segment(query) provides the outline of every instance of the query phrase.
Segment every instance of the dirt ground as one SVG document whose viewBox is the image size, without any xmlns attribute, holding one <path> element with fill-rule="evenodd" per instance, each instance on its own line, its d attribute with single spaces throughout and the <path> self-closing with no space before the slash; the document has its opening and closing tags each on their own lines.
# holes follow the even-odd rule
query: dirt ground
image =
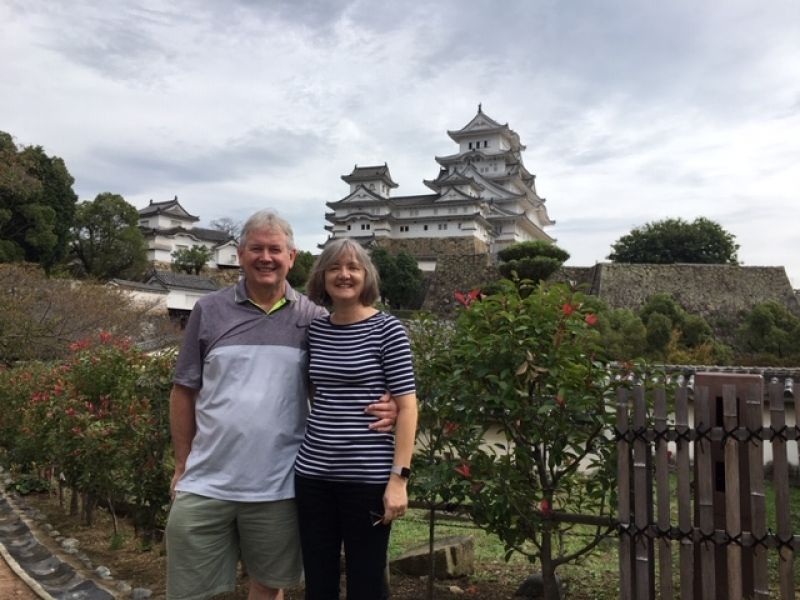
<svg viewBox="0 0 800 600">
<path fill-rule="evenodd" d="M 107 512 L 98 509 L 93 528 L 83 525 L 60 506 L 56 498 L 44 494 L 24 496 L 21 502 L 40 510 L 48 516 L 48 521 L 63 535 L 80 540 L 80 549 L 90 557 L 95 567 L 102 565 L 109 568 L 115 580 L 127 581 L 131 586 L 147 588 L 153 591 L 152 600 L 164 600 L 166 558 L 163 543 L 145 550 L 127 522 L 120 520 L 118 536 L 114 537 L 112 521 Z M 481 565 L 479 575 L 471 578 L 436 582 L 434 597 L 438 600 L 464 599 L 477 600 L 499 600 L 512 598 L 519 584 L 526 576 L 525 567 L 502 564 Z M 410 577 L 392 573 L 391 580 L 392 600 L 421 600 L 427 598 L 427 579 Z M 244 600 L 246 596 L 246 581 L 242 577 L 236 592 L 219 596 L 218 600 Z M 303 600 L 303 589 L 287 590 L 286 600 Z"/>
</svg>

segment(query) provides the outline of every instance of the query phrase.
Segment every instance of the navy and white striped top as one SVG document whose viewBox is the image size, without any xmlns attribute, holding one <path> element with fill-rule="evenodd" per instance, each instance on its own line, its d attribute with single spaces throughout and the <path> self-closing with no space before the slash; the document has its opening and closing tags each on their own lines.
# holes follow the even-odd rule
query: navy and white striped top
<svg viewBox="0 0 800 600">
<path fill-rule="evenodd" d="M 395 396 L 415 393 L 415 385 L 411 351 L 407 333 L 399 320 L 385 313 L 379 312 L 369 318 L 349 325 L 334 325 L 328 316 L 314 320 L 309 327 L 309 374 L 315 390 L 311 413 L 307 422 L 305 438 L 296 459 L 295 470 L 303 476 L 332 480 L 371 483 L 385 483 L 389 477 L 394 455 L 394 435 L 367 429 L 376 418 L 364 412 L 365 407 L 378 399 L 387 389 Z"/>
</svg>

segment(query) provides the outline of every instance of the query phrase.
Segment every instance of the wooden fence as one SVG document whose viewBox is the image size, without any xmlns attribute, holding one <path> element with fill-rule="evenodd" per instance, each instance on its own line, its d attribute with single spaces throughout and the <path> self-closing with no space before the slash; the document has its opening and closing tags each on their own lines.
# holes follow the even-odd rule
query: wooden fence
<svg viewBox="0 0 800 600">
<path fill-rule="evenodd" d="M 800 535 L 793 535 L 790 519 L 788 448 L 799 440 L 800 402 L 794 402 L 792 379 L 770 381 L 765 392 L 761 375 L 696 373 L 693 387 L 679 386 L 669 407 L 666 391 L 657 389 L 649 401 L 641 387 L 619 391 L 617 417 L 620 598 L 624 600 L 677 599 L 685 600 L 795 598 L 794 554 L 800 547 Z M 764 449 L 769 443 L 772 451 L 771 479 L 774 492 L 774 518 L 770 520 L 765 491 Z M 795 426 L 787 427 L 785 400 L 792 400 Z M 765 396 L 768 402 L 769 416 L 764 417 Z M 770 586 L 779 595 L 770 597 Z"/>
</svg>

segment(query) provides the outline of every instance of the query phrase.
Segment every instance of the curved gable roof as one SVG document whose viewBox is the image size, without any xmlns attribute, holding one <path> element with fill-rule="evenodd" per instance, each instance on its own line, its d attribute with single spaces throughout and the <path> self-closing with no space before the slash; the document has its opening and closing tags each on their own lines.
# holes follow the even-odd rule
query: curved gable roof
<svg viewBox="0 0 800 600">
<path fill-rule="evenodd" d="M 161 202 L 155 202 L 151 199 L 149 205 L 139 210 L 139 217 L 155 216 L 163 214 L 191 221 L 199 221 L 199 217 L 192 215 L 182 207 L 178 201 L 178 197 L 177 196 L 172 200 Z"/>
<path fill-rule="evenodd" d="M 384 164 L 385 165 L 358 167 L 356 164 L 353 170 L 349 175 L 342 175 L 341 179 L 348 183 L 353 183 L 374 181 L 378 180 L 382 181 L 391 188 L 397 188 L 399 185 L 392 180 L 389 170 L 388 165 Z"/>
</svg>

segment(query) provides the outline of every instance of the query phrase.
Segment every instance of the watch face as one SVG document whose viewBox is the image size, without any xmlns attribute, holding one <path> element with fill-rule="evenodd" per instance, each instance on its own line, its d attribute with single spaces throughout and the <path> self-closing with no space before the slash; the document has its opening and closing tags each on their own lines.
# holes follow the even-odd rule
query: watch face
<svg viewBox="0 0 800 600">
<path fill-rule="evenodd" d="M 411 473 L 410 469 L 406 467 L 393 466 L 391 469 L 391 472 L 405 479 L 409 478 Z"/>
</svg>

